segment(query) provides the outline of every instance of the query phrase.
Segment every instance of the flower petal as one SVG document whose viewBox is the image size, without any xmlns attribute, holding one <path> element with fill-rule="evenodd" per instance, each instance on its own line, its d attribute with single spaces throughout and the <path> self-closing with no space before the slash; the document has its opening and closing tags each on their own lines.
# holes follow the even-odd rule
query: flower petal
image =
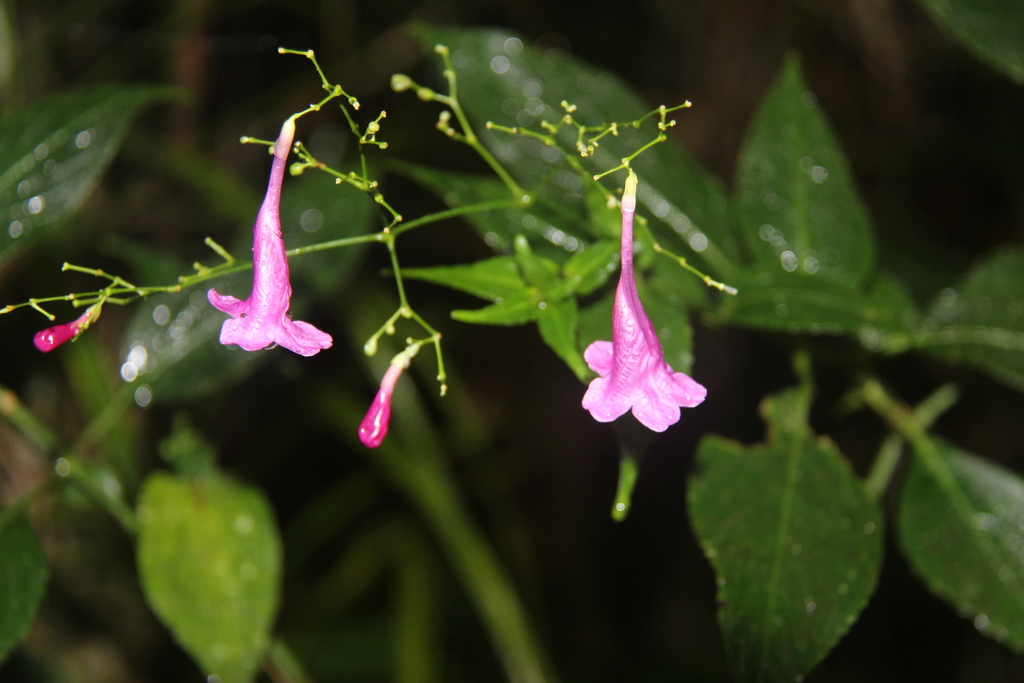
<svg viewBox="0 0 1024 683">
<path fill-rule="evenodd" d="M 603 377 L 609 374 L 612 371 L 614 355 L 612 342 L 606 341 L 595 341 L 590 344 L 585 351 L 584 358 L 590 369 Z"/>
<path fill-rule="evenodd" d="M 249 304 L 248 300 L 243 301 L 229 295 L 220 295 L 212 288 L 207 291 L 207 297 L 212 306 L 217 309 L 233 316 L 237 316 L 248 311 Z"/>
<path fill-rule="evenodd" d="M 590 412 L 596 421 L 603 422 L 611 422 L 627 412 L 631 406 L 631 397 L 616 391 L 609 378 L 601 377 L 592 380 L 582 400 L 582 407 Z"/>
</svg>

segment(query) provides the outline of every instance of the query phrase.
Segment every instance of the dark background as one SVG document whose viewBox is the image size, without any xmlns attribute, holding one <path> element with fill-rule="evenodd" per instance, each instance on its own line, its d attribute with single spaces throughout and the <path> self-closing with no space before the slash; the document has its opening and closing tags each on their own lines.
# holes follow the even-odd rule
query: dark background
<svg viewBox="0 0 1024 683">
<path fill-rule="evenodd" d="M 78 280 L 57 271 L 64 260 L 126 271 L 106 236 L 119 234 L 190 261 L 208 256 L 201 242 L 207 234 L 228 243 L 249 229 L 165 160 L 170 150 L 195 157 L 242 188 L 236 203 L 256 207 L 266 182 L 264 157 L 236 142 L 242 134 L 272 139 L 282 118 L 320 96 L 307 60 L 275 53 L 278 46 L 315 50 L 327 75 L 361 100 L 366 113 L 389 110 L 383 133 L 395 157 L 478 171 L 480 165 L 433 130 L 436 109 L 388 89 L 396 70 L 427 79 L 428 63 L 403 27 L 408 20 L 507 28 L 527 42 L 555 46 L 616 73 L 654 105 L 693 101 L 671 134 L 730 186 L 743 133 L 788 49 L 800 52 L 808 81 L 839 136 L 874 221 L 880 264 L 901 276 L 922 305 L 987 251 L 1021 239 L 1024 175 L 1024 90 L 970 56 L 910 0 L 692 0 L 642 0 L 626 3 L 539 2 L 191 0 L 148 2 L 30 0 L 8 4 L 18 43 L 15 77 L 4 92 L 5 108 L 78 85 L 110 81 L 173 83 L 192 94 L 185 104 L 151 107 L 138 119 L 118 159 L 63 241 L 29 253 L 0 271 L 1 304 L 78 288 Z M 512 574 L 564 681 L 729 681 L 714 614 L 714 578 L 692 535 L 686 515 L 686 480 L 699 436 L 712 432 L 752 444 L 764 436 L 756 406 L 765 395 L 792 384 L 789 353 L 804 340 L 696 324 L 694 377 L 709 388 L 709 399 L 654 442 L 644 464 L 629 520 L 616 525 L 608 516 L 618 468 L 613 428 L 595 423 L 578 405 L 584 389 L 540 340 L 534 328 L 475 328 L 450 321 L 447 312 L 472 301 L 435 287 L 410 283 L 410 300 L 443 331 L 456 400 L 473 404 L 482 438 L 462 449 L 448 408 L 431 404 L 467 499 Z M 336 348 L 307 362 L 279 353 L 241 383 L 188 405 L 160 405 L 134 417 L 143 470 L 159 463 L 154 444 L 168 433 L 173 416 L 183 408 L 219 450 L 223 467 L 268 492 L 285 533 L 303 511 L 345 477 L 362 476 L 376 494 L 363 519 L 409 514 L 409 507 L 356 449 L 318 416 L 310 403 L 338 384 L 367 405 L 375 389 L 359 359 L 359 341 L 336 333 Z M 200 681 L 201 676 L 146 609 L 135 583 L 130 544 L 101 513 L 54 511 L 43 537 L 55 573 L 40 617 L 25 645 L 0 670 L 3 681 Z M 1024 659 L 982 636 L 922 587 L 899 556 L 890 532 L 880 587 L 858 623 L 808 681 L 1024 681 Z M 910 355 L 885 360 L 868 355 L 851 339 L 813 341 L 818 394 L 811 420 L 817 432 L 830 434 L 863 475 L 884 432 L 875 417 L 842 412 L 839 400 L 860 371 L 880 373 L 903 399 L 915 403 L 947 380 L 959 383 L 962 400 L 937 423 L 937 432 L 966 450 L 1024 470 L 1024 397 L 971 371 Z M 297 642 L 319 642 L 306 664 L 317 680 L 388 680 L 387 657 L 377 637 L 389 603 L 386 580 L 339 610 L 308 611 L 309 596 L 352 537 L 343 529 L 302 566 L 287 564 L 280 631 Z M 83 419 L 69 397 L 70 369 L 53 354 L 42 358 L 28 343 L 43 318 L 24 310 L 0 319 L 1 378 L 71 441 Z M 484 630 L 441 559 L 443 681 L 502 680 Z M 313 320 L 353 321 L 385 297 L 379 318 L 394 304 L 383 250 L 371 251 L 349 288 L 315 304 Z M 405 265 L 461 262 L 488 253 L 467 227 L 448 222 L 398 242 Z M 384 193 L 407 218 L 441 208 L 435 199 L 406 181 L 388 176 Z M 132 311 L 110 310 L 92 334 L 116 381 L 120 333 Z M 339 121 L 321 113 L 309 134 L 336 135 Z M 16 448 L 17 436 L 0 426 L 0 448 Z M 424 394 L 435 392 L 427 367 L 416 380 Z"/>
</svg>

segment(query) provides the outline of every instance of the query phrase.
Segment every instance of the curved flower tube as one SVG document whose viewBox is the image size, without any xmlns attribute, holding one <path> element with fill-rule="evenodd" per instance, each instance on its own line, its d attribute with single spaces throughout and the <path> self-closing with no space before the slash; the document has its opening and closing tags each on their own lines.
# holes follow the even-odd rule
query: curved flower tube
<svg viewBox="0 0 1024 683">
<path fill-rule="evenodd" d="M 80 317 L 71 322 L 57 325 L 38 332 L 33 336 L 33 343 L 39 351 L 47 353 L 64 343 L 77 337 L 92 321 L 94 312 L 98 313 L 95 306 L 90 306 Z"/>
<path fill-rule="evenodd" d="M 358 431 L 359 440 L 370 449 L 380 446 L 387 434 L 390 420 L 392 396 L 398 379 L 408 363 L 407 358 L 402 362 L 392 362 L 382 379 L 380 387 L 367 413 L 361 422 Z"/>
<path fill-rule="evenodd" d="M 280 223 L 280 199 L 286 160 L 292 144 L 295 130 L 294 116 L 285 121 L 273 149 L 274 158 L 267 192 L 254 226 L 253 263 L 253 287 L 249 299 L 243 300 L 218 294 L 212 287 L 208 292 L 208 299 L 214 307 L 231 315 L 223 324 L 220 335 L 221 344 L 235 344 L 248 351 L 260 350 L 275 343 L 303 356 L 311 356 L 332 345 L 332 337 L 306 322 L 292 320 L 289 314 L 291 290 L 288 265 Z"/>
<path fill-rule="evenodd" d="M 680 407 L 693 407 L 705 400 L 707 389 L 682 372 L 674 372 L 665 360 L 660 342 L 637 294 L 633 262 L 633 220 L 636 204 L 637 177 L 630 169 L 622 200 L 621 273 L 615 295 L 612 324 L 612 341 L 595 341 L 585 351 L 584 358 L 591 369 L 599 374 L 590 384 L 581 404 L 600 422 L 613 421 L 631 409 L 637 420 L 653 431 L 662 432 L 681 418 Z"/>
</svg>

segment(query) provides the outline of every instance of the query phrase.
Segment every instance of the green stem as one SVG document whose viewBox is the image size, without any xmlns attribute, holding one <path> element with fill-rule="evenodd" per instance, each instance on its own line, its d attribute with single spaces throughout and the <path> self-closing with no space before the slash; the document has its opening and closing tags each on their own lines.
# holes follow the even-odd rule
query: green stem
<svg viewBox="0 0 1024 683">
<path fill-rule="evenodd" d="M 629 513 L 632 495 L 638 475 L 638 465 L 636 459 L 629 455 L 623 454 L 620 460 L 620 469 L 617 490 L 611 513 L 613 520 L 617 522 L 624 521 Z"/>
<path fill-rule="evenodd" d="M 0 415 L 8 420 L 19 430 L 47 452 L 51 452 L 57 447 L 58 441 L 56 435 L 51 431 L 29 410 L 22 404 L 14 391 L 0 385 Z"/>
<path fill-rule="evenodd" d="M 471 520 L 450 474 L 435 457 L 406 457 L 386 444 L 375 452 L 391 474 L 419 508 L 449 557 L 455 569 L 490 633 L 509 680 L 518 683 L 536 683 L 555 682 L 555 678 L 511 580 L 506 574 L 483 533 Z"/>
<path fill-rule="evenodd" d="M 898 433 L 891 433 L 886 437 L 881 446 L 866 480 L 866 484 L 870 492 L 877 498 L 884 494 L 899 463 L 905 439 Z M 954 385 L 944 385 L 923 400 L 913 412 L 914 419 L 926 430 L 937 418 L 955 404 L 959 394 Z M 869 391 L 882 390 L 876 381 Z M 878 403 L 878 394 L 874 393 L 875 405 L 883 405 Z M 865 401 L 869 400 L 865 394 Z"/>
<path fill-rule="evenodd" d="M 695 275 L 703 281 L 708 286 L 732 295 L 737 295 L 738 291 L 736 288 L 714 280 L 688 263 L 686 258 L 675 254 L 665 249 L 658 243 L 654 241 L 653 246 L 654 251 L 667 257 L 676 262 L 679 266 Z"/>
</svg>

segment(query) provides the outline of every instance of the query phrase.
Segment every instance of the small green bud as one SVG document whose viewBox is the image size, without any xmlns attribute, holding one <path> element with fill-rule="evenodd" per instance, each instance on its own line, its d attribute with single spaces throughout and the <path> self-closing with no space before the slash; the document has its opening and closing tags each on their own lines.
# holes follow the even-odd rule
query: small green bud
<svg viewBox="0 0 1024 683">
<path fill-rule="evenodd" d="M 364 345 L 363 349 L 366 356 L 370 357 L 374 356 L 377 352 L 378 348 L 378 342 L 376 337 L 371 337 Z"/>
<path fill-rule="evenodd" d="M 391 87 L 393 91 L 398 92 L 404 91 L 410 88 L 413 84 L 412 80 L 406 75 L 397 73 L 392 75 L 391 80 Z"/>
<path fill-rule="evenodd" d="M 300 162 L 294 162 L 289 168 L 290 175 L 295 176 L 299 176 L 305 171 L 306 165 Z"/>
<path fill-rule="evenodd" d="M 436 94 L 433 90 L 428 88 L 422 87 L 417 89 L 417 94 L 418 98 L 424 101 L 432 101 Z"/>
</svg>

